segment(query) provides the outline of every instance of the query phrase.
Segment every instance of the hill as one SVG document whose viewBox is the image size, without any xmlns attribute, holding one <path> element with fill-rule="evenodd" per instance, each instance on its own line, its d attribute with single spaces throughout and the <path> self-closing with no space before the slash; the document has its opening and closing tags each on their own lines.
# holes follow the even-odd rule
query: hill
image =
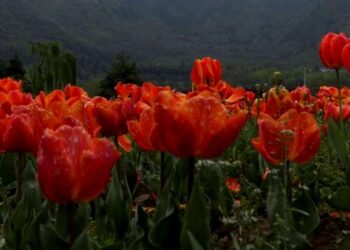
<svg viewBox="0 0 350 250">
<path fill-rule="evenodd" d="M 292 1 L 282 0 L 215 0 L 96 0 L 24 0 L 8 1 L 2 0 L 0 11 L 0 58 L 8 58 L 16 49 L 24 57 L 30 41 L 43 41 L 58 40 L 69 50 L 78 57 L 81 79 L 86 79 L 102 73 L 109 67 L 116 52 L 124 51 L 132 57 L 141 69 L 146 79 L 160 81 L 186 81 L 189 68 L 195 58 L 209 55 L 221 59 L 228 70 L 227 77 L 232 78 L 235 72 L 240 71 L 247 67 L 292 67 L 306 63 L 313 66 L 319 65 L 317 46 L 322 35 L 329 31 L 342 31 L 350 33 L 350 0 L 296 0 Z"/>
</svg>

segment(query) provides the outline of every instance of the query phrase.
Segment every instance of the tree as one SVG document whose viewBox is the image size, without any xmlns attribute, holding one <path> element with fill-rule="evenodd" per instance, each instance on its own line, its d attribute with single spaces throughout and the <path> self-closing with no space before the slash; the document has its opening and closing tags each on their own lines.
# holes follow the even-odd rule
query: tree
<svg viewBox="0 0 350 250">
<path fill-rule="evenodd" d="M 24 80 L 25 75 L 25 71 L 22 63 L 19 58 L 17 53 L 16 52 L 13 58 L 9 60 L 9 64 L 8 65 L 5 69 L 5 73 L 7 77 L 11 77 L 18 80 Z"/>
<path fill-rule="evenodd" d="M 58 42 L 46 43 L 40 42 L 38 43 L 32 44 L 31 48 L 30 48 L 32 59 L 35 63 L 30 66 L 30 70 L 28 76 L 29 80 L 33 85 L 33 91 L 36 93 L 41 90 L 48 91 L 59 88 L 63 88 L 68 83 L 72 84 L 76 84 L 76 59 L 71 53 L 62 51 Z"/>
<path fill-rule="evenodd" d="M 141 84 L 141 80 L 139 76 L 139 72 L 136 66 L 136 63 L 132 62 L 129 56 L 128 56 L 123 52 L 118 53 L 114 60 L 111 68 L 104 80 L 100 82 L 101 95 L 108 98 L 115 96 L 115 92 L 114 89 L 115 85 L 119 82 L 128 83 Z"/>
</svg>

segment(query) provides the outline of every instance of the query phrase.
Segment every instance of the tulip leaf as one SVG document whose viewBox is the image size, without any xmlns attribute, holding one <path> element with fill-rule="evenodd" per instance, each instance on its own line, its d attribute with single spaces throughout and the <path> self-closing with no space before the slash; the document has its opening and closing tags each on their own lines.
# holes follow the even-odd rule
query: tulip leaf
<svg viewBox="0 0 350 250">
<path fill-rule="evenodd" d="M 76 212 L 74 219 L 74 226 L 75 232 L 77 235 L 81 234 L 88 224 L 90 215 L 90 207 L 89 203 L 80 203 Z"/>
<path fill-rule="evenodd" d="M 194 184 L 192 192 L 185 215 L 184 220 L 184 224 L 181 233 L 181 245 L 182 249 L 187 250 L 192 249 L 192 245 L 191 241 L 189 237 L 190 232 L 193 236 L 200 244 L 203 249 L 209 249 L 210 245 L 210 235 L 209 214 L 208 210 L 207 205 L 202 194 L 199 183 L 199 179 L 197 178 Z"/>
<path fill-rule="evenodd" d="M 180 249 L 180 240 L 181 222 L 179 210 L 174 201 L 172 209 L 168 210 L 166 215 L 163 217 L 156 223 L 151 227 L 149 234 L 149 239 L 152 245 L 159 248 L 173 250 Z M 173 196 L 172 194 L 168 196 Z"/>
<path fill-rule="evenodd" d="M 331 143 L 336 151 L 341 162 L 345 168 L 346 177 L 346 181 L 349 186 L 350 184 L 350 166 L 349 151 L 349 147 L 347 143 L 346 142 L 346 137 L 344 132 L 341 127 L 339 128 L 333 119 L 329 119 L 328 122 L 328 133 Z"/>
<path fill-rule="evenodd" d="M 340 187 L 333 196 L 332 196 L 328 202 L 332 207 L 338 210 L 345 211 L 350 211 L 350 187 L 346 186 L 342 186 L 344 187 Z"/>
<path fill-rule="evenodd" d="M 132 250 L 145 249 L 150 249 L 151 247 L 150 243 L 149 243 L 147 235 L 151 225 L 147 214 L 139 204 L 137 208 L 135 219 L 135 223 L 133 229 L 135 237 L 134 241 L 131 243 L 129 248 Z"/>
<path fill-rule="evenodd" d="M 174 190 L 177 198 L 179 199 L 185 194 L 187 186 L 186 184 L 187 182 L 186 181 L 188 174 L 189 164 L 190 164 L 188 159 L 186 158 L 181 158 L 176 160 L 175 164 L 176 173 L 174 179 Z M 169 165 L 168 169 L 171 169 Z"/>
<path fill-rule="evenodd" d="M 12 216 L 13 218 L 13 224 L 16 230 L 19 230 L 26 224 L 29 212 L 28 202 L 26 202 L 26 198 L 23 195 L 21 200 L 17 205 L 14 211 Z"/>
<path fill-rule="evenodd" d="M 22 177 L 23 182 L 22 187 L 23 191 L 23 195 L 25 195 L 28 203 L 28 206 L 33 209 L 35 208 L 39 208 L 41 204 L 41 194 L 39 186 L 36 177 L 36 173 L 35 168 L 32 161 L 28 161 L 27 165 L 24 170 Z"/>
<path fill-rule="evenodd" d="M 50 217 L 49 219 L 48 213 L 49 209 L 53 207 L 52 203 L 46 200 L 43 204 L 41 209 L 36 215 L 29 225 L 29 227 L 27 235 L 26 234 L 28 244 L 30 245 L 32 249 L 40 249 L 40 242 L 37 240 L 40 239 L 40 225 L 42 224 L 46 224 L 50 222 Z"/>
<path fill-rule="evenodd" d="M 69 249 L 69 245 L 59 234 L 55 229 L 48 225 L 41 225 L 40 228 L 40 235 L 41 249 L 59 250 L 64 249 Z"/>
<path fill-rule="evenodd" d="M 159 195 L 159 199 L 158 199 L 156 208 L 153 220 L 155 223 L 157 222 L 168 215 L 169 215 L 169 211 L 173 211 L 175 204 L 175 199 L 173 196 L 173 189 L 174 179 L 176 174 L 175 172 L 175 168 L 172 168 L 172 170 L 167 180 L 163 189 Z"/>
<path fill-rule="evenodd" d="M 65 205 L 60 205 L 57 210 L 55 220 L 55 232 L 59 234 L 60 236 L 61 237 L 67 239 L 69 234 L 67 222 L 67 217 Z"/>
<path fill-rule="evenodd" d="M 188 236 L 193 250 L 203 250 L 203 248 L 193 235 L 191 232 L 188 232 Z"/>
<path fill-rule="evenodd" d="M 222 172 L 220 166 L 218 166 L 218 163 L 211 161 L 201 161 L 198 166 L 199 170 L 199 178 L 203 191 L 210 199 L 213 207 L 217 209 L 220 203 L 222 197 L 223 185 L 224 182 Z"/>
<path fill-rule="evenodd" d="M 115 244 L 102 247 L 98 248 L 100 250 L 117 250 L 115 249 L 122 250 L 129 250 L 124 246 L 126 245 L 122 242 L 117 242 L 119 243 L 115 243 Z"/>
<path fill-rule="evenodd" d="M 286 193 L 283 189 L 280 180 L 279 180 L 277 175 L 270 175 L 269 177 L 269 181 L 268 186 L 269 184 L 267 199 L 266 203 L 267 209 L 268 218 L 271 225 L 272 225 L 277 222 L 281 217 L 287 225 L 292 225 L 293 221 L 290 213 L 289 212 L 289 208 Z"/>
<path fill-rule="evenodd" d="M 276 174 L 271 174 L 269 177 L 269 186 L 267 200 L 266 204 L 268 217 L 270 223 L 276 236 L 281 240 L 283 245 L 287 248 L 298 249 L 309 249 L 309 243 L 306 238 L 306 236 L 300 233 L 296 230 L 293 218 L 291 209 L 288 203 L 286 192 L 282 187 L 281 181 Z"/>
<path fill-rule="evenodd" d="M 91 243 L 87 234 L 84 230 L 78 237 L 75 241 L 71 248 L 71 250 L 88 250 L 92 249 Z"/>
<path fill-rule="evenodd" d="M 6 187 L 10 185 L 10 184 L 14 184 L 16 176 L 15 169 L 17 168 L 15 167 L 17 158 L 16 154 L 12 153 L 5 153 L 0 156 L 0 178 L 1 182 L 0 182 L 2 187 Z"/>
<path fill-rule="evenodd" d="M 312 233 L 318 226 L 320 222 L 320 220 L 318 210 L 310 196 L 303 192 L 303 194 L 294 202 L 293 207 L 293 215 L 296 227 L 297 230 L 301 233 L 308 235 Z"/>
<path fill-rule="evenodd" d="M 128 230 L 129 224 L 129 202 L 124 199 L 123 191 L 121 183 L 118 178 L 118 174 L 115 168 L 113 171 L 113 177 L 107 194 L 107 198 L 106 202 L 107 206 L 108 214 L 109 217 L 113 223 L 113 230 L 117 233 L 120 238 L 123 238 L 126 234 Z"/>
</svg>

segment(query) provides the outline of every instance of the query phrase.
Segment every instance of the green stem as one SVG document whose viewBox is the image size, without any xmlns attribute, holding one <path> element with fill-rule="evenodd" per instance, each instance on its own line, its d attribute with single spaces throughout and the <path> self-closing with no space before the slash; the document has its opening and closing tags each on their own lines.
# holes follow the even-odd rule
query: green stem
<svg viewBox="0 0 350 250">
<path fill-rule="evenodd" d="M 22 197 L 23 190 L 22 189 L 22 176 L 26 166 L 26 153 L 19 153 L 18 156 L 17 164 L 16 177 L 16 185 L 17 185 L 15 197 L 15 201 L 18 203 Z"/>
<path fill-rule="evenodd" d="M 337 82 L 338 90 L 338 97 L 339 113 L 339 119 L 342 127 L 343 120 L 342 117 L 342 100 L 341 91 L 340 76 L 339 69 L 336 69 Z"/>
<path fill-rule="evenodd" d="M 160 154 L 160 191 L 162 191 L 164 187 L 165 183 L 165 154 L 166 153 L 162 152 Z"/>
<path fill-rule="evenodd" d="M 127 178 L 127 173 L 126 168 L 123 168 L 123 178 L 125 186 L 127 190 L 128 197 L 131 204 L 133 201 L 132 194 L 130 188 Z"/>
<path fill-rule="evenodd" d="M 75 226 L 75 221 L 76 209 L 75 204 L 70 202 L 71 203 L 66 204 L 66 221 L 68 226 L 69 234 L 69 243 L 70 247 L 73 246 L 77 236 L 77 234 Z"/>
<path fill-rule="evenodd" d="M 188 175 L 187 198 L 187 203 L 190 199 L 193 187 L 194 181 L 195 163 L 195 157 L 191 157 L 188 159 L 189 163 Z"/>
<path fill-rule="evenodd" d="M 288 203 L 290 203 L 292 199 L 291 185 L 290 176 L 290 167 L 289 169 L 290 162 L 288 160 L 284 160 L 284 165 L 283 169 L 284 173 L 284 182 L 285 190 L 287 198 Z"/>
</svg>

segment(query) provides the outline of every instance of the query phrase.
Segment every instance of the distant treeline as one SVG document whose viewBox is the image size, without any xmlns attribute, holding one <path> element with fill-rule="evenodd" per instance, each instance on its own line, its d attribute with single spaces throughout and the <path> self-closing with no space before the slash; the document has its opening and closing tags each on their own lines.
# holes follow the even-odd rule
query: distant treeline
<svg viewBox="0 0 350 250">
<path fill-rule="evenodd" d="M 178 90 L 185 92 L 191 90 L 190 74 L 192 65 L 191 63 L 179 62 L 178 66 L 172 64 L 168 66 L 165 64 L 159 65 L 156 61 L 145 65 L 138 61 L 139 65 L 128 55 L 124 52 L 118 52 L 115 57 L 109 69 L 97 76 L 90 72 L 81 72 L 79 67 L 79 63 L 71 53 L 62 49 L 57 42 L 52 42 L 42 43 L 30 44 L 30 55 L 32 60 L 25 68 L 16 52 L 8 62 L 0 61 L 0 78 L 7 77 L 23 80 L 25 89 L 34 93 L 43 90 L 49 91 L 54 88 L 59 88 L 69 83 L 82 85 L 89 91 L 91 95 L 102 95 L 111 98 L 114 94 L 114 86 L 119 82 L 140 84 L 147 81 L 153 82 L 159 85 L 169 85 Z M 314 93 L 322 85 L 334 85 L 336 80 L 335 73 L 317 66 L 300 65 L 299 67 L 282 68 L 272 67 L 258 67 L 255 65 L 225 62 L 223 74 L 223 79 L 235 86 L 241 86 L 254 91 L 256 84 L 264 84 L 270 86 L 273 81 L 273 73 L 279 70 L 282 74 L 282 84 L 290 89 L 306 84 Z M 350 86 L 350 73 L 341 70 L 341 81 L 343 86 Z M 83 75 L 76 76 L 79 71 Z M 80 81 L 76 79 L 85 79 Z"/>
</svg>

